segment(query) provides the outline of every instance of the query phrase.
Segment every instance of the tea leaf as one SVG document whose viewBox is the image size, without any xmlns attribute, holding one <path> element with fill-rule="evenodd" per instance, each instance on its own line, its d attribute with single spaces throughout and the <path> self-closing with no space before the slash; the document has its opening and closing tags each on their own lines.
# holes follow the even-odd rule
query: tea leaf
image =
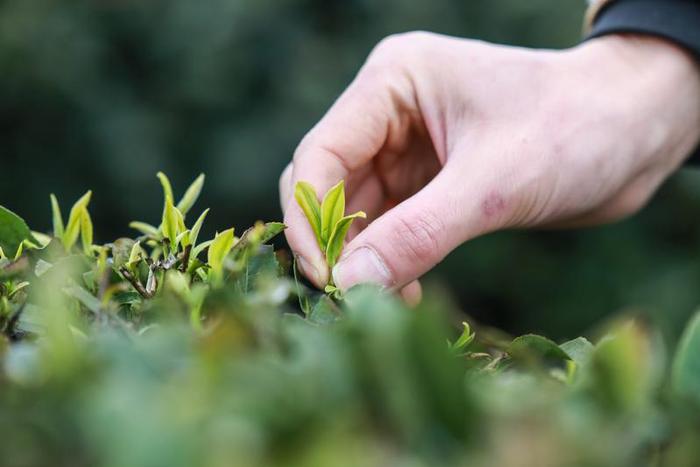
<svg viewBox="0 0 700 467">
<path fill-rule="evenodd" d="M 203 242 L 193 248 L 191 255 L 191 257 L 193 260 L 198 257 L 199 254 L 205 249 L 206 249 L 212 244 L 213 240 L 210 240 Z"/>
<path fill-rule="evenodd" d="M 341 318 L 341 314 L 336 304 L 327 296 L 321 295 L 313 307 L 308 315 L 308 321 L 315 323 L 325 325 L 335 322 Z"/>
<path fill-rule="evenodd" d="M 321 239 L 327 246 L 334 228 L 338 222 L 343 216 L 345 212 L 345 204 L 344 181 L 342 180 L 329 190 L 325 195 L 321 205 Z"/>
<path fill-rule="evenodd" d="M 234 229 L 232 228 L 216 235 L 209 247 L 208 254 L 208 263 L 212 270 L 215 276 L 219 277 L 223 271 L 224 260 L 232 248 L 234 241 Z"/>
<path fill-rule="evenodd" d="M 162 186 L 165 200 L 171 199 L 170 200 L 172 204 L 174 201 L 173 192 L 171 184 L 167 176 L 163 172 L 159 172 L 156 174 Z"/>
<path fill-rule="evenodd" d="M 316 237 L 319 247 L 324 251 L 326 245 L 321 236 L 321 206 L 319 202 L 315 191 L 312 185 L 307 182 L 300 181 L 296 183 L 295 192 L 295 198 L 298 204 L 304 213 Z"/>
<path fill-rule="evenodd" d="M 209 207 L 202 212 L 202 213 L 194 224 L 191 229 L 190 238 L 190 243 L 195 246 L 200 231 L 204 221 L 209 211 Z"/>
<path fill-rule="evenodd" d="M 89 310 L 95 314 L 99 314 L 100 312 L 101 304 L 99 300 L 92 295 L 92 294 L 82 287 L 77 285 L 76 285 L 62 289 L 66 294 L 76 299 L 81 303 Z"/>
<path fill-rule="evenodd" d="M 344 241 L 348 231 L 354 219 L 359 218 L 366 218 L 366 214 L 361 211 L 342 218 L 337 222 L 329 238 L 327 247 L 325 252 L 327 264 L 331 268 L 336 264 L 344 245 Z"/>
<path fill-rule="evenodd" d="M 59 239 L 63 237 L 64 230 L 64 226 L 62 216 L 58 202 L 56 197 L 53 193 L 50 196 L 52 210 L 53 232 L 54 237 L 59 238 Z"/>
<path fill-rule="evenodd" d="M 244 232 L 234 246 L 233 251 L 235 255 L 239 254 L 252 245 L 259 245 L 267 242 L 286 229 L 286 225 L 278 222 L 272 222 L 264 223 L 258 222 L 255 226 L 251 227 Z"/>
<path fill-rule="evenodd" d="M 177 238 L 180 233 L 185 230 L 184 221 L 180 212 L 173 204 L 171 198 L 166 198 L 165 209 L 164 207 L 162 222 L 162 228 L 164 237 L 169 239 L 171 244 L 171 248 L 175 248 L 177 244 Z"/>
<path fill-rule="evenodd" d="M 278 222 L 266 222 L 264 225 L 264 229 L 259 240 L 262 243 L 266 243 L 279 234 L 284 231 L 287 227 L 284 223 Z"/>
<path fill-rule="evenodd" d="M 0 207 L 0 248 L 10 254 L 18 249 L 23 241 L 27 239 L 34 240 L 30 230 L 24 220 L 13 212 L 1 206 Z"/>
<path fill-rule="evenodd" d="M 593 386 L 603 402 L 611 409 L 626 411 L 638 409 L 648 403 L 648 399 L 653 382 L 653 363 L 652 346 L 648 329 L 636 322 L 632 321 L 620 325 L 598 343 L 591 356 L 590 367 L 590 374 L 592 378 Z"/>
<path fill-rule="evenodd" d="M 454 350 L 463 350 L 467 348 L 475 338 L 475 333 L 471 331 L 470 325 L 466 322 L 462 322 L 463 330 L 460 336 L 457 340 L 451 347 Z"/>
<path fill-rule="evenodd" d="M 36 240 L 39 247 L 44 248 L 52 241 L 52 237 L 49 236 L 40 232 L 35 231 L 31 231 L 32 236 Z"/>
<path fill-rule="evenodd" d="M 93 242 L 93 226 L 91 218 L 87 209 L 84 209 L 81 218 L 81 239 L 84 253 L 89 256 L 91 255 L 91 250 Z"/>
<path fill-rule="evenodd" d="M 180 245 L 184 246 L 183 247 L 187 246 L 191 244 L 190 239 L 190 230 L 185 230 L 181 232 L 180 232 L 176 238 L 175 245 L 175 246 Z"/>
<path fill-rule="evenodd" d="M 134 244 L 131 250 L 126 266 L 128 268 L 133 271 L 134 266 L 146 256 L 145 252 L 141 246 L 139 241 L 134 243 Z"/>
<path fill-rule="evenodd" d="M 540 360 L 553 361 L 564 361 L 570 358 L 556 343 L 542 336 L 532 334 L 528 334 L 517 338 L 512 341 L 506 350 L 509 355 L 516 360 L 521 360 L 531 362 Z"/>
<path fill-rule="evenodd" d="M 672 387 L 675 393 L 685 398 L 692 400 L 700 407 L 700 312 L 697 312 L 684 331 L 673 361 L 672 372 Z"/>
<path fill-rule="evenodd" d="M 70 250 L 77 240 L 80 230 L 81 219 L 83 210 L 86 209 L 90 201 L 92 192 L 88 191 L 75 203 L 71 209 L 67 226 L 65 229 L 64 234 L 62 239 L 63 245 L 66 250 Z"/>
<path fill-rule="evenodd" d="M 584 337 L 579 337 L 577 338 L 566 342 L 558 346 L 579 366 L 585 366 L 589 361 L 594 349 L 593 344 Z"/>
<path fill-rule="evenodd" d="M 27 239 L 25 239 L 20 243 L 14 256 L 13 260 L 16 261 L 20 258 L 25 248 L 30 249 L 40 249 L 41 247 L 31 241 Z"/>
<path fill-rule="evenodd" d="M 205 174 L 200 174 L 192 183 L 188 188 L 183 196 L 176 206 L 184 216 L 186 215 L 195 203 L 198 198 L 200 194 L 205 180 Z"/>
<path fill-rule="evenodd" d="M 159 237 L 159 233 L 158 228 L 152 225 L 142 222 L 137 221 L 133 221 L 129 223 L 129 227 L 138 231 L 146 235 L 154 237 Z"/>
</svg>

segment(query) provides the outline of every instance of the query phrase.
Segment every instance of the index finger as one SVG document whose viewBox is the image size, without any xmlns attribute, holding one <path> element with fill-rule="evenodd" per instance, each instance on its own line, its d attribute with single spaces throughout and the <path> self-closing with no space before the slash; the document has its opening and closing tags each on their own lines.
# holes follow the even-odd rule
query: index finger
<svg viewBox="0 0 700 467">
<path fill-rule="evenodd" d="M 372 75 L 361 72 L 356 79 L 334 104 L 322 119 L 304 138 L 294 154 L 291 181 L 291 190 L 299 180 L 309 182 L 320 197 L 331 187 L 368 162 L 379 153 L 386 142 L 399 116 L 395 91 L 382 80 L 373 79 Z M 322 287 L 328 282 L 329 272 L 324 258 L 309 224 L 294 198 L 290 197 L 285 210 L 286 235 L 289 245 L 299 260 L 305 275 L 318 286 Z"/>
</svg>

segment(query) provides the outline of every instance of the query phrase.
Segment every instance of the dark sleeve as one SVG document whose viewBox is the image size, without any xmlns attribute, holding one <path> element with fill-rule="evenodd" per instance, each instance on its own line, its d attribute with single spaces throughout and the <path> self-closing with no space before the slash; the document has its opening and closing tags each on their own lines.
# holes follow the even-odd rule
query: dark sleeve
<svg viewBox="0 0 700 467">
<path fill-rule="evenodd" d="M 700 0 L 617 0 L 605 6 L 598 14 L 593 24 L 588 39 L 614 33 L 637 33 L 650 34 L 670 40 L 685 48 L 700 61 Z M 700 147 L 689 158 L 688 163 L 700 164 Z"/>
</svg>

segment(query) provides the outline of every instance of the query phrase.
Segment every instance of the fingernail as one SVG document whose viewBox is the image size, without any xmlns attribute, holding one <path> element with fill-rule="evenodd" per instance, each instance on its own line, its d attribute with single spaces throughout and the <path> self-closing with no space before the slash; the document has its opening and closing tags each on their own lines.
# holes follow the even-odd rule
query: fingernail
<svg viewBox="0 0 700 467">
<path fill-rule="evenodd" d="M 318 269 L 311 263 L 301 256 L 297 256 L 297 260 L 299 268 L 304 275 L 309 279 L 314 282 L 318 284 L 323 282 L 322 278 Z"/>
<path fill-rule="evenodd" d="M 374 250 L 368 247 L 361 247 L 352 251 L 335 266 L 332 271 L 333 280 L 336 286 L 343 290 L 346 290 L 355 285 L 363 283 L 371 283 L 389 287 L 393 285 L 392 277 L 390 272 L 386 265 Z"/>
</svg>

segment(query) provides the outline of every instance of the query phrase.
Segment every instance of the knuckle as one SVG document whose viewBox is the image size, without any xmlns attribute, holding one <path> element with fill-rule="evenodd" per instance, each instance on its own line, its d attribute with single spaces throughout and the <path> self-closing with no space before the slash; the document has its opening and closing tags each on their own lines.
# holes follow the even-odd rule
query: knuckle
<svg viewBox="0 0 700 467">
<path fill-rule="evenodd" d="M 431 213 L 422 212 L 418 215 L 407 218 L 399 218 L 390 240 L 392 247 L 397 255 L 407 261 L 414 262 L 421 264 L 431 264 L 437 260 L 441 250 L 440 239 L 444 229 L 444 222 Z"/>
<path fill-rule="evenodd" d="M 382 39 L 374 48 L 370 55 L 370 61 L 380 61 L 389 58 L 394 58 L 396 54 L 400 54 L 401 58 L 406 58 L 407 55 L 411 55 L 423 48 L 422 45 L 431 40 L 436 35 L 431 33 L 423 31 L 412 31 L 410 32 L 398 33 L 390 35 Z"/>
</svg>

